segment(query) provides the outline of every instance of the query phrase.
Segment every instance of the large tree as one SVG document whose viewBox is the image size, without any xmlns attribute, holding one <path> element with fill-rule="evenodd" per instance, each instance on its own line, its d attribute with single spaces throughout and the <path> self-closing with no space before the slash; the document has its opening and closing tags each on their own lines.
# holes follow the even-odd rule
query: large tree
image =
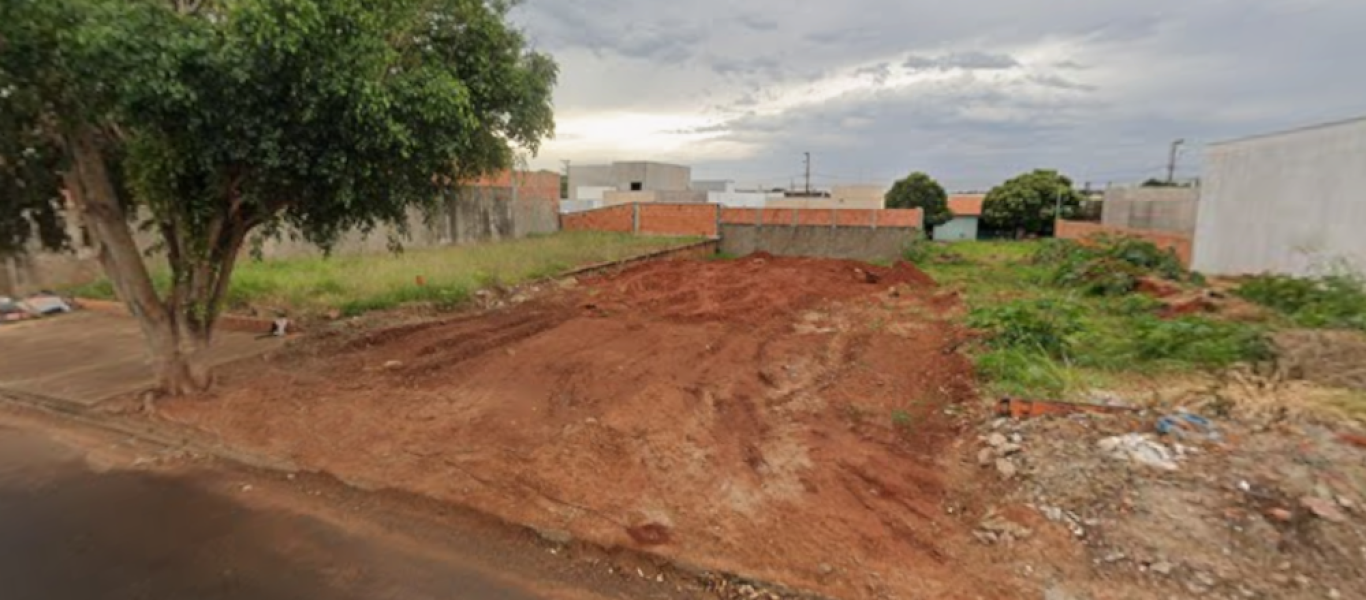
<svg viewBox="0 0 1366 600">
<path fill-rule="evenodd" d="M 924 224 L 928 227 L 934 227 L 944 224 L 953 218 L 947 204 L 947 194 L 941 185 L 930 176 L 922 172 L 915 172 L 902 179 L 895 182 L 885 196 L 885 204 L 887 208 L 919 208 L 923 210 Z"/>
<path fill-rule="evenodd" d="M 990 228 L 1014 232 L 1017 238 L 1029 235 L 1053 235 L 1055 218 L 1067 218 L 1077 211 L 1083 198 L 1082 194 L 1074 189 L 1071 180 L 1055 171 L 1039 169 L 1018 176 L 990 190 L 983 202 L 983 222 Z"/>
<path fill-rule="evenodd" d="M 345 231 L 391 225 L 403 232 L 409 208 L 432 206 L 448 188 L 480 174 L 507 167 L 519 148 L 534 153 L 553 129 L 551 94 L 558 70 L 550 57 L 528 50 L 522 35 L 506 21 L 512 4 L 505 0 L 4 0 L 0 14 L 0 192 L 0 250 L 36 237 L 49 246 L 59 245 L 64 191 L 99 245 L 101 266 L 141 325 L 165 391 L 181 394 L 208 383 L 195 357 L 210 341 L 236 262 L 250 233 L 290 230 L 326 248 Z M 133 231 L 151 231 L 172 275 L 169 289 L 156 290 Z"/>
</svg>

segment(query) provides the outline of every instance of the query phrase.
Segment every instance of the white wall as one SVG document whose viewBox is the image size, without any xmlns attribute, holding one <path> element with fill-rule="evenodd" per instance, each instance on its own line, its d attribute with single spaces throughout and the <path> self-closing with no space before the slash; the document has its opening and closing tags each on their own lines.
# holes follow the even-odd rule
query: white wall
<svg viewBox="0 0 1366 600">
<path fill-rule="evenodd" d="M 1366 273 L 1366 119 L 1350 121 L 1213 145 L 1208 148 L 1194 244 L 1193 268 L 1210 274 L 1242 274 L 1268 272 L 1302 275 L 1321 271 L 1333 263 L 1343 263 L 1360 273 Z"/>
<path fill-rule="evenodd" d="M 721 192 L 713 191 L 707 193 L 707 202 L 734 208 L 764 208 L 770 195 L 764 192 L 741 192 L 727 191 Z"/>
</svg>

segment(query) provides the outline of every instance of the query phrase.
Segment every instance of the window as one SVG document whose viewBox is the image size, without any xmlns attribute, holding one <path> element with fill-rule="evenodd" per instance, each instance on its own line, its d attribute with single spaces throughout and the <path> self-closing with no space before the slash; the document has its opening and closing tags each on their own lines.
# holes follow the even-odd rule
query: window
<svg viewBox="0 0 1366 600">
<path fill-rule="evenodd" d="M 630 187 L 631 191 L 643 191 L 643 182 L 631 182 Z"/>
</svg>

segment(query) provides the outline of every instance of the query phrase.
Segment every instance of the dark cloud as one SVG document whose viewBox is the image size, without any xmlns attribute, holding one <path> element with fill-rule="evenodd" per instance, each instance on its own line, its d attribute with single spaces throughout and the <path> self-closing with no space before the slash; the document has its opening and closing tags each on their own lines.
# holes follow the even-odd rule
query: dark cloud
<svg viewBox="0 0 1366 600">
<path fill-rule="evenodd" d="M 970 51 L 946 54 L 938 56 L 910 55 L 902 65 L 909 70 L 945 70 L 956 69 L 979 70 L 1003 70 L 1017 67 L 1021 64 L 1014 58 L 1005 54 L 998 54 L 976 51 Z"/>
<path fill-rule="evenodd" d="M 739 23 L 750 29 L 757 31 L 772 31 L 778 29 L 778 22 L 770 17 L 753 14 L 743 15 L 737 19 Z"/>
<path fill-rule="evenodd" d="M 1088 85 L 1075 82 L 1058 75 L 1052 74 L 1037 74 L 1029 76 L 1029 81 L 1045 87 L 1074 91 L 1084 91 L 1089 92 L 1098 89 L 1094 86 Z"/>
<path fill-rule="evenodd" d="M 714 136 L 732 155 L 695 154 L 705 176 L 793 172 L 800 152 L 813 151 L 825 173 L 855 178 L 900 177 L 911 167 L 927 169 L 958 187 L 981 187 L 1037 165 L 1062 168 L 1080 180 L 1145 169 L 1162 161 L 1165 144 L 1176 138 L 1210 141 L 1360 114 L 1366 79 L 1343 76 L 1344 57 L 1366 54 L 1360 23 L 1366 22 L 1366 2 L 1355 0 L 1200 2 L 1157 0 L 1147 3 L 1096 2 L 1092 0 L 995 0 L 950 4 L 925 0 L 850 0 L 844 3 L 781 0 L 696 0 L 687 4 L 634 0 L 526 0 L 513 13 L 534 43 L 559 57 L 563 71 L 556 101 L 561 122 L 629 113 L 670 116 L 670 122 L 720 121 L 690 132 Z M 621 158 L 619 154 L 576 138 L 549 143 L 541 157 L 552 167 L 558 159 Z M 608 156 L 573 155 L 577 147 L 589 147 Z M 579 138 L 593 138 L 593 131 L 578 128 Z M 660 159 L 677 149 L 663 143 Z M 1194 152 L 1185 168 L 1199 166 Z"/>
</svg>

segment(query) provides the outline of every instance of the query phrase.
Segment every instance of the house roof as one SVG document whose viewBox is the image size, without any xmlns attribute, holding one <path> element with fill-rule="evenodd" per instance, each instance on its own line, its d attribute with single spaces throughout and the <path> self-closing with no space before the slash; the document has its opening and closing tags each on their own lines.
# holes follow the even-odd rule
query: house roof
<svg viewBox="0 0 1366 600">
<path fill-rule="evenodd" d="M 948 207 L 951 213 L 955 216 L 981 216 L 983 203 L 985 198 L 985 194 L 955 194 L 948 197 Z"/>
</svg>

